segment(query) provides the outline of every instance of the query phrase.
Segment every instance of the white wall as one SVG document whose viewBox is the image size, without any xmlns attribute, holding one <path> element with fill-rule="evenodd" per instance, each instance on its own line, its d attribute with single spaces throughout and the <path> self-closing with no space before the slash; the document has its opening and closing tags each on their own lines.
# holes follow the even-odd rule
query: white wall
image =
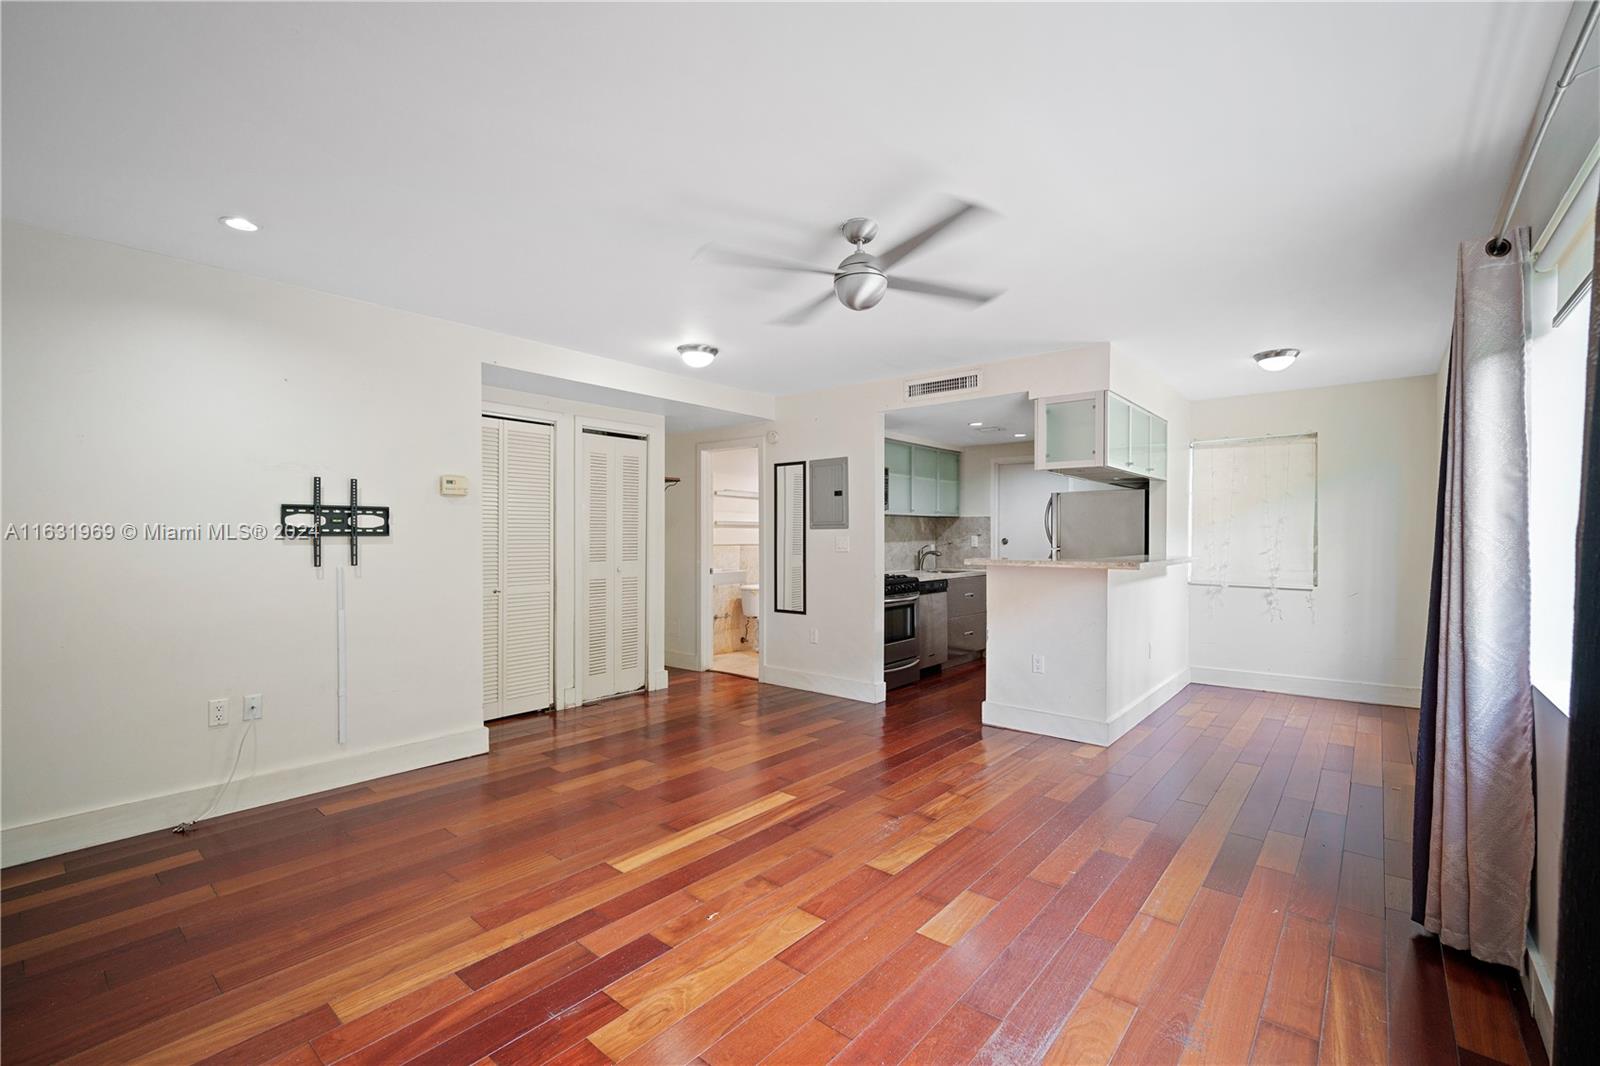
<svg viewBox="0 0 1600 1066">
<path fill-rule="evenodd" d="M 1191 405 L 1191 440 L 1315 432 L 1318 436 L 1318 588 L 1312 592 L 1279 592 L 1282 620 L 1269 617 L 1265 590 L 1191 588 L 1188 593 L 1194 681 L 1405 706 L 1418 705 L 1428 602 L 1439 441 L 1437 380 L 1432 376 L 1196 402 Z"/>
<path fill-rule="evenodd" d="M 4 249 L 4 522 L 275 523 L 280 502 L 309 502 L 312 475 L 322 475 L 327 499 L 345 499 L 347 477 L 359 477 L 362 501 L 392 507 L 393 537 L 364 542 L 360 569 L 348 576 L 349 744 L 335 743 L 335 569 L 349 560 L 344 541 L 326 541 L 322 571 L 312 568 L 309 545 L 274 541 L 45 543 L 8 540 L 4 545 L 4 838 L 7 863 L 199 816 L 241 742 L 241 696 L 263 693 L 264 711 L 239 772 L 254 777 L 223 803 L 224 810 L 486 750 L 480 710 L 478 499 L 440 497 L 438 475 L 478 472 L 478 364 L 442 347 L 443 334 L 413 316 L 114 246 L 7 226 Z M 207 728 L 207 699 L 230 697 L 229 725 Z"/>
<path fill-rule="evenodd" d="M 240 778 L 217 805 L 225 812 L 482 751 L 479 498 L 438 496 L 437 476 L 457 472 L 478 483 L 482 364 L 489 363 L 764 417 L 773 399 L 525 340 L 98 242 L 58 235 L 7 222 L 4 231 L 4 522 L 275 523 L 279 503 L 309 501 L 311 476 L 321 474 L 330 499 L 340 499 L 349 476 L 360 478 L 363 501 L 391 506 L 395 535 L 365 544 L 360 570 L 349 575 L 350 741 L 342 749 L 335 740 L 334 569 L 348 553 L 330 540 L 321 574 L 311 568 L 309 545 L 267 542 L 5 542 L 2 790 L 4 862 L 11 863 L 175 824 L 202 812 L 225 776 L 242 735 L 240 697 L 263 693 L 266 713 L 243 750 Z M 230 725 L 206 727 L 206 699 L 230 697 Z M 652 648 L 665 627 L 651 604 Z"/>
</svg>

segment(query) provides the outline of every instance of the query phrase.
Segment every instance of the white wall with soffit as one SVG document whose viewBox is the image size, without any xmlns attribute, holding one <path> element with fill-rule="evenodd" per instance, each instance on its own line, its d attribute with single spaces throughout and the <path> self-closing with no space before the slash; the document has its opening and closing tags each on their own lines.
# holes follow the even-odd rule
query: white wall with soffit
<svg viewBox="0 0 1600 1066">
<path fill-rule="evenodd" d="M 1193 402 L 1189 437 L 1198 440 L 1316 432 L 1318 449 L 1318 586 L 1313 592 L 1277 592 L 1281 617 L 1274 618 L 1262 588 L 1189 588 L 1192 676 L 1195 682 L 1399 706 L 1418 706 L 1427 617 L 1439 448 L 1439 410 L 1436 377 L 1429 376 Z"/>
<path fill-rule="evenodd" d="M 666 546 L 663 523 L 653 517 L 664 513 L 666 440 L 665 417 L 648 413 L 549 397 L 512 389 L 483 386 L 482 413 L 547 422 L 554 426 L 554 510 L 555 532 L 554 581 L 555 594 L 554 637 L 556 709 L 581 705 L 585 700 L 580 669 L 578 579 L 579 510 L 585 497 L 581 455 L 581 434 L 590 430 L 622 433 L 646 439 L 646 688 L 654 690 L 666 687 L 664 584 Z"/>
<path fill-rule="evenodd" d="M 905 380 L 941 375 L 939 371 L 778 398 L 772 420 L 700 434 L 677 434 L 669 438 L 668 471 L 690 481 L 699 442 L 768 435 L 761 477 L 764 498 L 770 500 L 774 464 L 842 456 L 849 460 L 850 529 L 810 531 L 807 549 L 807 610 L 805 614 L 769 613 L 762 608 L 763 681 L 868 702 L 882 702 L 885 694 L 882 672 L 883 485 L 883 416 L 886 411 L 933 402 L 904 399 Z M 949 400 L 1024 392 L 1048 395 L 1107 387 L 1109 347 L 1098 342 L 1062 351 L 982 365 L 982 388 L 950 396 Z M 674 488 L 667 502 L 667 641 L 669 663 L 691 665 L 695 659 L 696 489 L 678 497 Z M 771 507 L 765 507 L 762 519 L 763 582 L 770 586 L 773 538 Z"/>
<path fill-rule="evenodd" d="M 361 481 L 363 500 L 392 507 L 394 536 L 365 544 L 360 571 L 348 577 L 349 743 L 335 740 L 334 567 L 348 559 L 342 542 L 328 542 L 321 575 L 311 568 L 308 545 L 261 541 L 5 541 L 3 545 L 3 861 L 9 864 L 173 825 L 201 814 L 217 793 L 243 737 L 241 696 L 261 692 L 265 712 L 242 751 L 238 782 L 219 798 L 217 813 L 240 809 L 482 752 L 488 742 L 478 706 L 481 662 L 479 499 L 440 497 L 437 476 L 455 472 L 477 482 L 483 362 L 767 418 L 772 398 L 306 289 L 8 222 L 4 228 L 4 523 L 275 523 L 279 503 L 308 501 L 313 474 L 337 500 L 351 475 Z M 207 728 L 207 699 L 229 697 L 229 725 Z"/>
</svg>

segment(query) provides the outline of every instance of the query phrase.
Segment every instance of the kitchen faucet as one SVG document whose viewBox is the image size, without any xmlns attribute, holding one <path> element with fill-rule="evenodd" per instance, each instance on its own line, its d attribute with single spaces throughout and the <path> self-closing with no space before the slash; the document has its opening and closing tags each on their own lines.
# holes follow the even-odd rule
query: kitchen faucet
<svg viewBox="0 0 1600 1066">
<path fill-rule="evenodd" d="M 916 557 L 915 569 L 922 572 L 924 568 L 925 559 L 930 556 L 937 558 L 942 554 L 932 542 L 917 550 Z"/>
</svg>

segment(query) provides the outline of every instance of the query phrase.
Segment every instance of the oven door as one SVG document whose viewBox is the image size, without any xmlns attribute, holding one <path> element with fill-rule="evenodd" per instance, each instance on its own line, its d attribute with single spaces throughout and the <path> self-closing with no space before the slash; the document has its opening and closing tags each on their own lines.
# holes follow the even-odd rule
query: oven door
<svg viewBox="0 0 1600 1066">
<path fill-rule="evenodd" d="M 884 633 L 884 642 L 886 646 L 909 641 L 914 643 L 917 639 L 916 612 L 917 594 L 913 594 L 906 596 L 885 598 Z"/>
</svg>

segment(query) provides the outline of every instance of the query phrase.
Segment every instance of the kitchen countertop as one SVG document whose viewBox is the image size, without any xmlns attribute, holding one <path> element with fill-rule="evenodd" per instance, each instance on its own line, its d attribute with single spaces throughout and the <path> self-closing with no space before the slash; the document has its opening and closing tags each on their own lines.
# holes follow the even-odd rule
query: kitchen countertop
<svg viewBox="0 0 1600 1066">
<path fill-rule="evenodd" d="M 1192 557 L 1181 557 L 1153 558 L 1142 555 L 1133 555 L 1090 559 L 1025 559 L 981 558 L 964 560 L 965 565 L 976 568 L 1005 567 L 1051 568 L 1058 569 L 1092 569 L 1130 571 L 1162 568 L 1192 561 Z"/>
<path fill-rule="evenodd" d="M 950 579 L 964 576 L 979 575 L 984 572 L 980 569 L 975 568 L 971 569 L 944 571 L 903 570 L 887 571 L 890 576 L 911 576 L 923 580 Z"/>
</svg>

